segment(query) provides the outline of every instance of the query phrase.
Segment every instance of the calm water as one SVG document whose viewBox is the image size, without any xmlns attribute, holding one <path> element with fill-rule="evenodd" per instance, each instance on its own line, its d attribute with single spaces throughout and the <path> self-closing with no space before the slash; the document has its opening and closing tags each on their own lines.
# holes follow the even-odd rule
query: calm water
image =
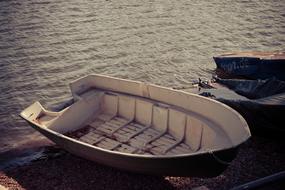
<svg viewBox="0 0 285 190">
<path fill-rule="evenodd" d="M 22 109 L 36 100 L 40 100 L 47 107 L 51 106 L 58 102 L 69 98 L 68 82 L 88 74 L 97 73 L 149 82 L 171 87 L 184 87 L 189 85 L 192 80 L 201 77 L 211 77 L 215 67 L 211 56 L 228 51 L 235 51 L 258 50 L 262 51 L 285 50 L 285 1 L 235 0 L 214 0 L 210 2 L 198 0 L 181 1 L 159 0 L 72 0 L 68 1 L 52 0 L 43 1 L 37 0 L 25 1 L 1 0 L 0 5 L 0 122 L 0 153 L 27 143 L 37 142 L 43 138 L 17 116 Z"/>
</svg>

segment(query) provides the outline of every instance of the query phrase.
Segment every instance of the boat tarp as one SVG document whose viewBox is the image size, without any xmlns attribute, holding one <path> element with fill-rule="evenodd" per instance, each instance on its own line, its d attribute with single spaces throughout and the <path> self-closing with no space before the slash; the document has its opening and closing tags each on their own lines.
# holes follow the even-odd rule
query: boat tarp
<svg viewBox="0 0 285 190">
<path fill-rule="evenodd" d="M 217 100 L 233 108 L 241 114 L 245 118 L 254 134 L 265 134 L 267 137 L 269 134 L 274 136 L 279 135 L 285 135 L 285 127 L 282 125 L 285 123 L 285 119 L 284 115 L 285 111 L 285 82 L 273 78 L 265 80 L 251 80 L 229 79 L 222 79 L 216 78 L 216 82 L 223 85 L 221 87 L 209 89 L 203 88 L 199 91 L 200 95 L 209 97 Z"/>
</svg>

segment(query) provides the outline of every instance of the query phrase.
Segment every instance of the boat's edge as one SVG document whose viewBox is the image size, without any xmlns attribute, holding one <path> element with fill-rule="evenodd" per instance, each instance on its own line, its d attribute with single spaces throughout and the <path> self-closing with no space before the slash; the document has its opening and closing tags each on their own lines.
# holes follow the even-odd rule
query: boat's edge
<svg viewBox="0 0 285 190">
<path fill-rule="evenodd" d="M 104 81 L 110 80 L 111 81 L 118 81 L 126 84 L 124 86 L 131 86 L 131 90 L 127 94 L 138 96 L 145 98 L 148 98 L 168 104 L 171 104 L 169 99 L 162 100 L 158 94 L 154 95 L 150 92 L 157 90 L 165 95 L 169 92 L 173 92 L 177 94 L 180 94 L 184 96 L 190 96 L 200 100 L 208 102 L 214 105 L 214 104 L 218 105 L 226 110 L 230 112 L 237 117 L 240 123 L 246 132 L 245 136 L 237 143 L 232 143 L 236 146 L 248 140 L 251 136 L 250 130 L 248 125 L 245 119 L 235 110 L 229 106 L 216 100 L 202 96 L 192 93 L 161 86 L 156 85 L 143 82 L 128 80 L 130 79 L 122 79 L 114 77 L 97 74 L 91 74 L 78 79 L 74 81 L 69 84 L 71 92 L 76 100 L 78 96 L 78 93 L 82 93 L 82 92 L 91 88 L 97 87 L 95 83 L 102 79 Z M 103 89 L 116 91 L 121 93 L 125 93 L 125 87 L 121 89 L 117 89 L 116 87 L 109 85 L 112 87 L 105 89 L 107 88 L 98 83 L 98 88 L 103 88 Z M 184 104 L 176 105 L 183 108 L 187 110 L 189 108 L 184 108 Z"/>
<path fill-rule="evenodd" d="M 249 58 L 251 57 L 263 59 L 271 59 L 273 58 L 278 60 L 279 59 L 285 60 L 285 51 L 275 51 L 269 52 L 271 51 L 266 52 L 262 51 L 235 51 L 233 52 L 225 52 L 213 57 L 224 57 L 222 58 L 230 57 L 228 58 L 245 57 Z"/>
</svg>

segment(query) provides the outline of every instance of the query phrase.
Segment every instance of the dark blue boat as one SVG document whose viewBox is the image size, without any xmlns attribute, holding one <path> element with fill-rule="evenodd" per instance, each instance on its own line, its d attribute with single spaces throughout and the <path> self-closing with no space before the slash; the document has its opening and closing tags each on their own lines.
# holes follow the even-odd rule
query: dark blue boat
<svg viewBox="0 0 285 190">
<path fill-rule="evenodd" d="M 218 69 L 220 69 L 231 75 L 240 76 L 246 77 L 252 79 L 264 79 L 268 78 L 275 77 L 280 80 L 285 80 L 285 52 L 242 52 L 238 53 L 229 53 L 218 56 L 213 57 Z"/>
<path fill-rule="evenodd" d="M 246 120 L 251 130 L 252 134 L 262 136 L 276 138 L 284 138 L 285 133 L 285 129 L 284 125 L 285 121 L 285 81 L 281 81 L 273 77 L 265 80 L 255 80 L 233 79 L 223 79 L 215 77 L 214 82 L 205 85 L 205 81 L 199 81 L 199 87 L 197 91 L 191 90 L 190 92 L 209 97 L 228 105 L 240 113 Z"/>
</svg>

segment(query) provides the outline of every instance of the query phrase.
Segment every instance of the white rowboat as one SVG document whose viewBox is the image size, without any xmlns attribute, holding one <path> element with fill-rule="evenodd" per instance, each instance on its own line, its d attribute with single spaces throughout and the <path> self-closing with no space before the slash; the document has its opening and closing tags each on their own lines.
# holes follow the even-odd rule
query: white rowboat
<svg viewBox="0 0 285 190">
<path fill-rule="evenodd" d="M 125 170 L 142 173 L 163 175 L 184 176 L 215 176 L 221 173 L 235 156 L 237 147 L 250 137 L 250 132 L 247 123 L 238 113 L 229 107 L 217 101 L 189 93 L 149 84 L 99 75 L 90 75 L 69 84 L 75 103 L 58 112 L 49 111 L 43 108 L 40 103 L 36 102 L 21 112 L 21 116 L 33 127 L 55 143 L 70 152 L 81 157 L 103 164 Z"/>
</svg>

